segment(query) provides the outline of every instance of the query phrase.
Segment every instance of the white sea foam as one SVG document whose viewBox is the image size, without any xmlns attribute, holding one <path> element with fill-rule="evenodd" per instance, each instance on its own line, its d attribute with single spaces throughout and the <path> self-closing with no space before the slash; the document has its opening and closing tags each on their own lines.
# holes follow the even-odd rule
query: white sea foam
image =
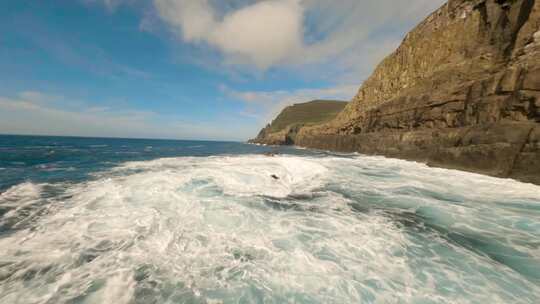
<svg viewBox="0 0 540 304">
<path fill-rule="evenodd" d="M 42 191 L 44 184 L 35 184 L 30 182 L 26 182 L 14 186 L 8 189 L 4 192 L 0 194 L 0 209 L 2 216 L 0 216 L 0 231 L 7 229 L 12 229 L 24 226 L 34 219 L 40 212 L 39 204 Z"/>
<path fill-rule="evenodd" d="M 4 192 L 0 193 L 0 206 L 12 206 L 17 207 L 23 204 L 36 200 L 40 195 L 43 185 L 31 183 L 32 182 L 26 182 L 13 186 L 9 188 Z"/>
<path fill-rule="evenodd" d="M 128 163 L 96 176 L 95 180 L 69 187 L 55 212 L 41 217 L 31 229 L 19 230 L 0 238 L 0 303 L 146 303 L 154 301 L 160 303 L 285 303 L 536 303 L 540 294 L 538 276 L 540 225 L 540 187 L 455 171 L 429 168 L 420 164 L 375 157 L 222 156 L 200 158 L 190 157 Z M 8 202 L 40 197 L 41 186 L 27 183 L 13 187 L 1 195 Z"/>
</svg>

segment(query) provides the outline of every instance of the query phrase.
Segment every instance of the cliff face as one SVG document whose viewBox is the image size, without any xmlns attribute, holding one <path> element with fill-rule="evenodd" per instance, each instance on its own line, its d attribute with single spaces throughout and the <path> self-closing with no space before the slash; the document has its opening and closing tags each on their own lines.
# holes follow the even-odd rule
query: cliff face
<svg viewBox="0 0 540 304">
<path fill-rule="evenodd" d="M 380 63 L 370 78 L 366 80 L 355 97 L 335 119 L 327 123 L 300 128 L 293 144 L 308 147 L 350 152 L 354 151 L 420 161 L 436 166 L 459 169 L 502 177 L 508 177 L 540 184 L 540 1 L 530 0 L 451 0 L 411 31 L 397 50 Z"/>
<path fill-rule="evenodd" d="M 362 86 L 345 111 L 331 124 L 320 129 L 327 129 L 326 133 L 336 133 L 355 134 L 365 132 L 378 131 L 369 121 L 369 116 L 373 116 L 374 112 L 383 112 L 390 107 L 406 108 L 424 106 L 436 102 L 451 101 L 469 94 L 472 86 L 476 85 L 473 92 L 483 96 L 470 96 L 475 100 L 488 95 L 505 95 L 520 89 L 535 89 L 518 87 L 526 74 L 533 74 L 540 60 L 538 56 L 540 9 L 539 4 L 532 0 L 451 0 L 430 16 L 407 35 L 400 47 L 377 67 L 373 74 Z M 436 127 L 446 127 L 456 125 L 449 122 Z M 418 100 L 407 102 L 410 98 Z"/>
<path fill-rule="evenodd" d="M 343 101 L 323 100 L 316 100 L 311 102 L 296 104 L 285 108 L 271 123 L 261 130 L 258 136 L 249 142 L 274 145 L 282 145 L 293 144 L 296 139 L 297 132 L 303 127 L 307 127 L 328 122 L 335 118 L 345 107 L 348 103 Z"/>
</svg>

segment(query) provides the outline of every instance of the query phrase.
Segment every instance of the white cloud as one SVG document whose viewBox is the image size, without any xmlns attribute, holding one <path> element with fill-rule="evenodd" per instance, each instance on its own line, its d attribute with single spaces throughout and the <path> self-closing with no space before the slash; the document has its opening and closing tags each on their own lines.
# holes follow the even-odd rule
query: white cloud
<svg viewBox="0 0 540 304">
<path fill-rule="evenodd" d="M 218 21 L 217 13 L 207 0 L 155 0 L 155 5 L 161 17 L 177 31 L 182 34 L 182 38 L 187 42 L 198 43 L 205 43 L 214 47 L 226 54 L 228 59 L 234 62 L 241 62 L 246 60 L 248 64 L 252 64 L 262 69 L 281 62 L 290 56 L 290 54 L 301 50 L 303 14 L 302 5 L 296 0 L 279 0 L 258 2 L 244 7 L 225 15 Z"/>
<path fill-rule="evenodd" d="M 92 3 L 102 3 L 109 12 L 113 12 L 122 4 L 126 2 L 131 2 L 134 0 L 81 0 L 84 2 L 89 4 Z"/>
<path fill-rule="evenodd" d="M 38 103 L 43 102 L 49 101 L 52 97 L 48 95 L 41 92 L 35 91 L 23 91 L 18 94 L 19 97 L 23 100 L 27 100 Z"/>
<path fill-rule="evenodd" d="M 169 0 L 156 0 L 155 5 L 161 17 L 173 26 L 178 27 L 181 31 L 185 40 L 189 42 L 193 42 L 204 41 L 216 25 L 214 13 L 207 0 L 185 0 L 181 1 Z"/>
<path fill-rule="evenodd" d="M 239 10 L 225 17 L 221 25 L 213 34 L 213 39 L 226 53 L 246 55 L 259 67 L 267 67 L 273 64 L 278 63 L 287 58 L 292 53 L 301 51 L 302 27 L 302 8 L 296 0 L 283 0 L 271 2 L 261 2 Z"/>
</svg>

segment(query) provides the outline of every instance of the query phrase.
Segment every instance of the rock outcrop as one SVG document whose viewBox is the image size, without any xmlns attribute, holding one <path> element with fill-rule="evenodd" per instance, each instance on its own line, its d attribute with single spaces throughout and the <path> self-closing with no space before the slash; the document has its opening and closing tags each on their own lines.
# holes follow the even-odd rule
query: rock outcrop
<svg viewBox="0 0 540 304">
<path fill-rule="evenodd" d="M 259 135 L 254 139 L 250 140 L 251 143 L 259 143 L 273 145 L 285 145 L 294 144 L 298 131 L 302 128 L 324 123 L 328 122 L 335 118 L 346 106 L 348 102 L 329 100 L 315 100 L 310 102 L 296 104 L 286 107 L 273 121 L 260 131 Z"/>
<path fill-rule="evenodd" d="M 464 170 L 540 184 L 540 1 L 530 0 L 450 0 L 407 35 L 399 48 L 380 63 L 370 78 L 364 82 L 358 93 L 342 112 L 330 122 L 300 127 L 293 141 L 285 143 L 314 148 L 381 155 L 425 162 L 430 165 Z"/>
</svg>

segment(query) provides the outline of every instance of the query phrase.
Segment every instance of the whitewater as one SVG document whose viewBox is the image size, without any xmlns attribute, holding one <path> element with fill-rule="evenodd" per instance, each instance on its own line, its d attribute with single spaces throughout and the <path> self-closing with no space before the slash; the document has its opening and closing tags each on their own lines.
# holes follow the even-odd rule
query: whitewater
<svg viewBox="0 0 540 304">
<path fill-rule="evenodd" d="M 540 303 L 540 186 L 457 171 L 431 168 L 419 163 L 370 156 L 297 153 L 269 156 L 253 153 L 166 157 L 120 162 L 89 173 L 86 179 L 41 182 L 30 178 L 5 188 L 0 195 L 0 303 L 384 303 Z M 75 171 L 73 163 L 60 167 L 39 165 L 36 170 Z"/>
</svg>

